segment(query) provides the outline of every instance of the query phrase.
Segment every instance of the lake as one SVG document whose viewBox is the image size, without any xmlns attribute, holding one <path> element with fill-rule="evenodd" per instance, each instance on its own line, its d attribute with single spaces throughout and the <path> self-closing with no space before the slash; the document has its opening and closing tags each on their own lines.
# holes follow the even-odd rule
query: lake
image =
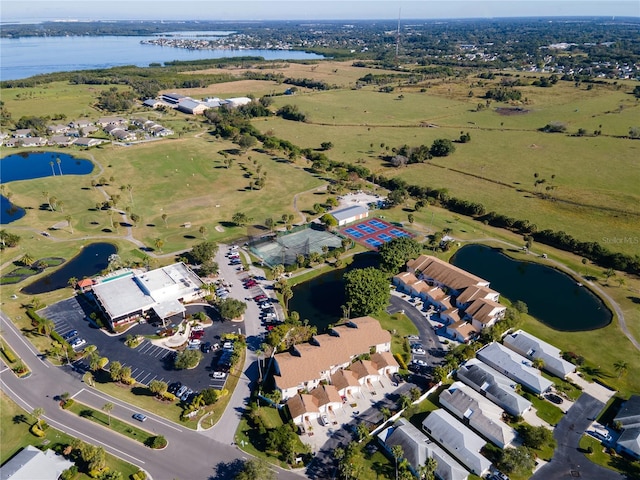
<svg viewBox="0 0 640 480">
<path fill-rule="evenodd" d="M 491 282 L 491 287 L 513 302 L 519 300 L 526 302 L 530 314 L 551 328 L 562 331 L 583 331 L 601 328 L 608 325 L 612 320 L 612 313 L 600 299 L 586 287 L 579 286 L 574 278 L 556 269 L 535 263 L 515 260 L 503 254 L 500 250 L 481 245 L 469 245 L 461 248 L 452 258 L 451 263 Z"/>
<path fill-rule="evenodd" d="M 244 56 L 259 56 L 269 60 L 290 60 L 324 58 L 321 56 L 301 51 L 249 49 L 237 50 L 224 49 L 216 50 L 196 50 L 140 44 L 142 40 L 158 39 L 158 36 L 71 36 L 69 37 L 44 37 L 0 38 L 0 53 L 2 60 L 0 67 L 0 80 L 13 80 L 27 78 L 35 75 L 56 72 L 109 68 L 117 66 L 132 65 L 146 67 L 153 63 L 162 63 L 177 60 L 186 61 Z M 187 37 L 195 32 L 171 32 L 172 37 L 178 34 Z M 207 32 L 213 34 L 225 34 L 230 32 Z"/>
<path fill-rule="evenodd" d="M 114 244 L 103 242 L 86 245 L 81 252 L 56 271 L 42 278 L 23 288 L 21 291 L 26 294 L 33 295 L 45 293 L 67 287 L 69 279 L 73 277 L 80 279 L 93 276 L 107 268 L 109 256 L 117 252 L 117 249 Z"/>
<path fill-rule="evenodd" d="M 289 303 L 289 311 L 298 311 L 301 320 L 308 319 L 310 324 L 317 327 L 319 333 L 323 332 L 329 324 L 336 324 L 343 315 L 341 307 L 345 302 L 345 295 L 343 278 L 344 274 L 356 268 L 364 268 L 379 265 L 379 258 L 377 254 L 371 253 L 362 253 L 355 256 L 353 261 L 347 268 L 329 271 L 303 283 L 296 285 L 292 288 L 293 296 Z"/>
<path fill-rule="evenodd" d="M 94 166 L 91 161 L 74 157 L 68 154 L 56 152 L 25 152 L 8 156 L 0 159 L 0 183 L 4 184 L 9 182 L 63 175 L 86 175 L 93 171 Z M 7 224 L 22 218 L 25 214 L 25 210 L 11 203 L 6 197 L 2 196 L 0 200 L 0 224 Z"/>
</svg>

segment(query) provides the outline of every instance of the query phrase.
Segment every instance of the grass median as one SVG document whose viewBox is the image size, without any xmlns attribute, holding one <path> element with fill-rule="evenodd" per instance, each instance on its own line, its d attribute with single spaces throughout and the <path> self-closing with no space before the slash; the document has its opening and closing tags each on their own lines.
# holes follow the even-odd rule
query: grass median
<svg viewBox="0 0 640 480">
<path fill-rule="evenodd" d="M 110 429 L 113 431 L 146 445 L 150 443 L 152 439 L 155 435 L 128 423 L 112 417 L 103 411 L 97 410 L 76 401 L 68 410 L 83 418 L 87 419 Z"/>
</svg>

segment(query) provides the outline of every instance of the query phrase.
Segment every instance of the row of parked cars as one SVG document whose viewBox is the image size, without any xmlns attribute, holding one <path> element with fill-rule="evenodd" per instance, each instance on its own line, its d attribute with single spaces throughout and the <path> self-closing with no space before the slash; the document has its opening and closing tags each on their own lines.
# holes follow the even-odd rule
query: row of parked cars
<svg viewBox="0 0 640 480">
<path fill-rule="evenodd" d="M 68 342 L 72 347 L 72 348 L 76 349 L 86 344 L 86 340 L 78 336 L 78 331 L 74 329 L 62 335 L 62 338 Z"/>
</svg>

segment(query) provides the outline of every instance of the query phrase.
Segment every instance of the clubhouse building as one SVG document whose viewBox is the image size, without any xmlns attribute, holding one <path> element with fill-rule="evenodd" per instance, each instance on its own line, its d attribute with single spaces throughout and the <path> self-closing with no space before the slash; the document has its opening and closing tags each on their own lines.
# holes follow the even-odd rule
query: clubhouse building
<svg viewBox="0 0 640 480">
<path fill-rule="evenodd" d="M 191 302 L 201 298 L 205 295 L 205 291 L 201 289 L 203 283 L 197 275 L 184 263 L 177 263 L 143 273 L 130 272 L 113 278 L 106 278 L 90 287 L 95 301 L 113 327 L 129 323 L 147 315 L 152 315 L 163 321 L 175 315 L 184 315 L 185 311 L 184 303 Z"/>
</svg>

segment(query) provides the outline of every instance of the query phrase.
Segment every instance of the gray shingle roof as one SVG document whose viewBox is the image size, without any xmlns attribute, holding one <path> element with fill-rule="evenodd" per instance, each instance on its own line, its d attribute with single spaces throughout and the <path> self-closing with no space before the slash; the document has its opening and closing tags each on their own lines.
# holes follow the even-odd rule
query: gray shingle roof
<svg viewBox="0 0 640 480">
<path fill-rule="evenodd" d="M 522 330 L 519 330 L 506 336 L 503 341 L 503 344 L 512 350 L 530 359 L 541 359 L 544 363 L 544 369 L 562 378 L 576 370 L 575 366 L 561 358 L 560 350 L 553 346 Z"/>
<path fill-rule="evenodd" d="M 531 365 L 531 361 L 498 343 L 494 342 L 487 345 L 477 352 L 477 358 L 486 363 L 500 372 L 538 394 L 546 391 L 554 384 L 542 376 L 540 372 Z"/>
</svg>

